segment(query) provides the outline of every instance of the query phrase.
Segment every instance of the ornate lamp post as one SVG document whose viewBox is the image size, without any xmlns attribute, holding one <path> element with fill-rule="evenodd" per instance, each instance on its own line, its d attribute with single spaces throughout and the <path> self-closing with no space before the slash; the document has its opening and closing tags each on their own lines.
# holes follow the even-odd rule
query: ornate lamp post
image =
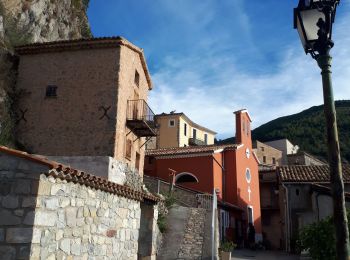
<svg viewBox="0 0 350 260">
<path fill-rule="evenodd" d="M 324 109 L 326 120 L 327 130 L 328 152 L 330 171 L 330 178 L 332 188 L 334 219 L 336 234 L 336 241 L 337 259 L 349 259 L 349 236 L 346 213 L 344 194 L 344 186 L 342 178 L 342 171 L 339 144 L 336 118 L 336 114 L 333 96 L 331 74 L 331 57 L 329 53 L 334 44 L 332 40 L 332 26 L 335 20 L 336 8 L 341 0 L 299 0 L 299 5 L 294 10 L 294 26 L 298 31 L 300 38 L 306 54 L 310 53 L 312 57 L 316 60 L 321 70 L 323 86 L 324 104 Z"/>
</svg>

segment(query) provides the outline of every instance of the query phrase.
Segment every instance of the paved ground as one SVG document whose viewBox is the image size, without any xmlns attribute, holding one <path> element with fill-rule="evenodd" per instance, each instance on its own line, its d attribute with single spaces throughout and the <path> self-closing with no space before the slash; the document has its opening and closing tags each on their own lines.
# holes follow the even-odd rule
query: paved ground
<svg viewBox="0 0 350 260">
<path fill-rule="evenodd" d="M 296 255 L 291 255 L 284 252 L 278 251 L 255 251 L 243 249 L 241 250 L 238 249 L 233 251 L 232 255 L 232 259 L 239 260 L 249 259 L 260 260 L 295 260 L 300 259 L 300 256 Z"/>
</svg>

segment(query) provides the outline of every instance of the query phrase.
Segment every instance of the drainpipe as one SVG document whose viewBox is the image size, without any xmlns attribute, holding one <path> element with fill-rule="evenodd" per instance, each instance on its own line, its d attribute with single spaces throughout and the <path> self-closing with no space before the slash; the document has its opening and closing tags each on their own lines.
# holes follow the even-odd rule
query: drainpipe
<svg viewBox="0 0 350 260">
<path fill-rule="evenodd" d="M 317 198 L 315 198 L 316 200 L 317 214 L 317 220 L 320 221 L 320 216 L 319 203 L 319 199 L 318 201 L 320 194 L 321 193 L 317 193 L 315 197 Z"/>
<path fill-rule="evenodd" d="M 290 250 L 289 246 L 290 234 L 290 222 L 289 205 L 289 195 L 288 188 L 282 182 L 282 186 L 285 190 L 286 197 L 285 200 L 285 216 L 286 220 L 285 231 L 286 242 L 285 240 L 286 246 L 286 251 L 289 252 Z"/>
<path fill-rule="evenodd" d="M 219 165 L 222 170 L 223 182 L 222 180 L 223 184 L 223 188 L 222 192 L 223 196 L 221 197 L 223 197 L 223 201 L 225 201 L 226 196 L 226 192 L 225 177 L 224 159 L 224 151 L 222 151 L 222 165 L 218 162 L 214 156 L 213 154 L 212 157 L 217 164 Z"/>
</svg>

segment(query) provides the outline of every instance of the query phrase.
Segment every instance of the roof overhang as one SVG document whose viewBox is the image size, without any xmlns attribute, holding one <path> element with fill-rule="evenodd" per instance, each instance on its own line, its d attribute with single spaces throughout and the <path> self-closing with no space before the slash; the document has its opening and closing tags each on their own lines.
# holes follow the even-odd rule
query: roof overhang
<svg viewBox="0 0 350 260">
<path fill-rule="evenodd" d="M 43 53 L 56 52 L 68 50 L 94 49 L 105 48 L 114 48 L 118 46 L 124 46 L 130 49 L 139 54 L 143 69 L 147 80 L 148 86 L 150 90 L 153 88 L 152 82 L 149 71 L 144 54 L 143 50 L 125 39 L 119 36 L 115 37 L 105 37 L 97 38 L 81 39 L 71 40 L 57 41 L 41 43 L 35 43 L 26 45 L 16 46 L 15 48 L 15 52 L 20 55 L 26 55 Z"/>
<path fill-rule="evenodd" d="M 234 112 L 234 114 L 245 113 L 246 113 L 251 123 L 252 121 L 251 117 L 247 109 L 240 109 L 242 110 L 238 110 Z"/>
</svg>

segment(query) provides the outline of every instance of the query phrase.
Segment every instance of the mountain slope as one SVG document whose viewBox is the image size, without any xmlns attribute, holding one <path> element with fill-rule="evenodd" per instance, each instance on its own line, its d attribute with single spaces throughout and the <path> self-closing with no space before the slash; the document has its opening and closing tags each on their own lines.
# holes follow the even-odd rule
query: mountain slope
<svg viewBox="0 0 350 260">
<path fill-rule="evenodd" d="M 308 152 L 318 157 L 327 158 L 326 129 L 323 109 L 323 105 L 319 106 L 315 106 L 296 114 L 275 119 L 253 130 L 252 135 L 253 140 L 268 141 L 284 138 L 289 139 L 292 143 L 299 146 L 301 150 Z M 346 100 L 342 101 L 336 101 L 336 105 L 338 128 L 341 152 L 342 158 L 350 163 L 350 100 Z M 225 143 L 233 141 L 233 138 L 229 138 L 219 142 Z"/>
</svg>

